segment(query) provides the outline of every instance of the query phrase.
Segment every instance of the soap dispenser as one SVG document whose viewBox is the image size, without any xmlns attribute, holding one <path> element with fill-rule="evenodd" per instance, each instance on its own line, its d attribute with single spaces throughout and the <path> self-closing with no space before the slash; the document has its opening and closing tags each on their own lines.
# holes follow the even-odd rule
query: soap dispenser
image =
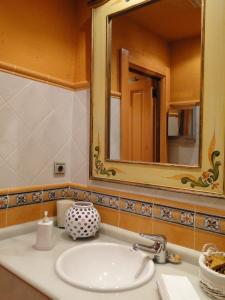
<svg viewBox="0 0 225 300">
<path fill-rule="evenodd" d="M 37 235 L 36 240 L 35 249 L 40 250 L 48 250 L 52 249 L 53 245 L 53 220 L 50 220 L 48 217 L 48 211 L 44 211 L 44 218 L 40 221 L 38 222 L 37 227 Z"/>
</svg>

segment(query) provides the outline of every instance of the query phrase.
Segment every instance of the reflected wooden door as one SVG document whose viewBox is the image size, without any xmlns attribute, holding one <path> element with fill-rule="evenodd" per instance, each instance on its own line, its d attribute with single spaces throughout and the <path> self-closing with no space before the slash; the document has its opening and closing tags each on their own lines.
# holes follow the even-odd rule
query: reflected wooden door
<svg viewBox="0 0 225 300">
<path fill-rule="evenodd" d="M 122 105 L 126 108 L 122 110 L 122 123 L 127 125 L 121 129 L 123 129 L 121 133 L 122 147 L 121 152 L 123 161 L 124 160 L 149 162 L 153 162 L 153 122 L 153 110 L 152 87 L 152 78 L 148 78 L 135 81 L 130 81 L 128 85 L 129 85 L 129 94 L 122 101 L 127 102 Z"/>
</svg>

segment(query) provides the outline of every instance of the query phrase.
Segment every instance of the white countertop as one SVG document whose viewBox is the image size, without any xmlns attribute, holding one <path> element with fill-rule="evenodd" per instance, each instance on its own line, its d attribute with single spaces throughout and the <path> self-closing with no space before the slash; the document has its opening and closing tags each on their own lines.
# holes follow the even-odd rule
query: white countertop
<svg viewBox="0 0 225 300">
<path fill-rule="evenodd" d="M 108 225 L 104 225 L 100 233 L 94 238 L 83 240 L 74 241 L 68 237 L 66 233 L 62 229 L 54 228 L 55 236 L 55 245 L 53 249 L 49 251 L 38 251 L 33 248 L 36 236 L 36 231 L 29 232 L 35 228 L 34 224 L 14 227 L 8 228 L 0 234 L 0 265 L 1 265 L 54 300 L 102 300 L 100 299 L 109 300 L 114 299 L 123 300 L 127 299 L 132 300 L 159 300 L 160 298 L 157 290 L 156 281 L 158 274 L 162 273 L 169 274 L 184 275 L 188 277 L 199 295 L 200 299 L 205 300 L 209 299 L 200 289 L 198 282 L 198 266 L 193 264 L 197 262 L 198 253 L 189 249 L 169 244 L 168 248 L 178 253 L 183 254 L 184 260 L 181 265 L 164 264 L 166 265 L 156 265 L 156 271 L 152 280 L 148 283 L 139 288 L 128 291 L 116 293 L 100 293 L 87 291 L 71 286 L 60 279 L 55 272 L 54 267 L 56 261 L 59 255 L 67 249 L 84 243 L 101 242 L 131 243 L 139 239 L 137 234 Z M 26 234 L 20 234 L 26 232 Z"/>
</svg>

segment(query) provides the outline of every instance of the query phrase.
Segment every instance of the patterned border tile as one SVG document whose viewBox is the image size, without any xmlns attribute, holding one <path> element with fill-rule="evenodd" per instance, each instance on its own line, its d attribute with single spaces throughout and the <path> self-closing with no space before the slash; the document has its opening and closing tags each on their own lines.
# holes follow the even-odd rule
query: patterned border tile
<svg viewBox="0 0 225 300">
<path fill-rule="evenodd" d="M 136 201 L 130 200 L 125 200 L 125 209 L 123 210 L 130 212 L 134 212 L 135 214 L 136 210 Z"/>
<path fill-rule="evenodd" d="M 195 225 L 197 229 L 201 229 L 203 230 L 212 232 L 220 234 L 225 235 L 225 218 L 223 217 L 216 216 L 207 214 L 197 213 L 196 216 L 196 223 Z"/>
<path fill-rule="evenodd" d="M 75 200 L 86 201 L 90 201 L 90 198 L 91 192 L 85 190 L 73 188 L 70 189 L 70 194 L 73 199 Z"/>
<path fill-rule="evenodd" d="M 55 200 L 60 199 L 68 198 L 69 193 L 69 189 L 67 188 L 61 188 L 57 189 L 53 189 L 45 190 L 43 192 L 44 196 L 43 197 L 43 201 L 51 201 Z"/>
<path fill-rule="evenodd" d="M 24 194 L 22 193 L 17 195 L 16 196 L 16 202 L 17 206 L 19 206 L 27 204 L 27 196 L 24 192 Z"/>
<path fill-rule="evenodd" d="M 0 199 L 3 197 L 8 197 L 8 203 L 7 207 L 2 207 L 3 208 L 10 208 L 14 207 L 27 205 L 32 204 L 41 203 L 45 201 L 53 201 L 59 199 L 63 199 L 68 197 L 68 188 L 64 189 L 60 189 L 43 190 L 45 191 L 40 190 L 31 192 L 18 193 L 10 194 L 7 196 L 1 196 Z M 0 209 L 1 209 L 1 203 L 0 205 Z"/>
<path fill-rule="evenodd" d="M 56 193 L 56 191 L 55 190 L 52 190 L 48 191 L 48 200 L 55 200 L 57 198 Z"/>
<path fill-rule="evenodd" d="M 106 195 L 100 194 L 96 194 L 96 202 L 95 202 L 96 204 L 104 206 L 109 207 L 109 197 Z"/>
<path fill-rule="evenodd" d="M 70 190 L 70 194 L 73 199 L 76 200 L 85 201 L 89 201 L 93 203 L 94 204 L 102 206 L 107 207 L 114 209 L 118 209 L 119 207 L 119 197 L 101 193 L 100 193 L 89 191 L 84 190 L 80 189 L 71 188 Z"/>
<path fill-rule="evenodd" d="M 61 198 L 65 198 L 69 197 L 69 190 L 71 189 L 67 188 L 64 188 L 60 190 L 61 194 Z"/>
<path fill-rule="evenodd" d="M 32 202 L 34 203 L 38 203 L 43 202 L 44 196 L 44 195 L 43 191 L 36 191 L 38 192 L 33 192 L 32 195 Z"/>
<path fill-rule="evenodd" d="M 160 207 L 160 217 L 158 218 L 168 221 L 173 221 L 173 209 L 166 207 Z"/>
<path fill-rule="evenodd" d="M 119 198 L 117 196 L 113 196 L 104 194 L 97 193 L 95 192 L 91 192 L 90 199 L 91 202 L 97 205 L 98 205 L 111 208 L 112 209 L 118 209 L 119 207 Z"/>
<path fill-rule="evenodd" d="M 145 216 L 152 217 L 152 212 L 153 204 L 149 203 L 142 202 L 141 205 L 141 215 Z"/>
<path fill-rule="evenodd" d="M 8 195 L 4 195 L 6 196 L 0 196 L 0 209 L 6 209 L 8 207 L 8 203 L 9 199 Z"/>
<path fill-rule="evenodd" d="M 0 209 L 5 209 L 13 207 L 45 202 L 46 201 L 54 201 L 58 199 L 71 198 L 75 200 L 90 201 L 95 204 L 116 210 L 120 210 L 129 213 L 139 215 L 150 218 L 157 219 L 167 222 L 211 232 L 216 234 L 225 235 L 225 217 L 201 213 L 195 213 L 194 211 L 172 207 L 165 205 L 155 204 L 148 202 L 110 195 L 110 194 L 96 192 L 78 188 L 69 187 L 67 188 L 60 188 L 41 190 L 29 192 L 9 194 L 0 196 Z"/>
<path fill-rule="evenodd" d="M 110 196 L 109 199 L 109 206 L 110 208 L 119 209 L 119 198 L 114 196 Z"/>
<path fill-rule="evenodd" d="M 134 214 L 141 215 L 147 217 L 152 217 L 152 213 L 153 203 L 139 201 L 137 200 L 133 200 L 125 198 L 120 198 L 120 200 L 119 209 L 122 211 L 129 212 Z"/>
<path fill-rule="evenodd" d="M 157 205 L 159 204 L 154 204 L 153 209 L 153 219 L 159 219 L 168 222 L 184 226 L 193 227 L 194 229 L 195 223 L 195 215 L 194 211 L 185 210 L 167 206 Z"/>
<path fill-rule="evenodd" d="M 33 204 L 33 193 L 28 192 L 26 193 L 10 194 L 9 197 L 8 204 L 8 208 L 19 206 L 25 206 L 23 205 Z"/>
<path fill-rule="evenodd" d="M 180 223 L 183 225 L 185 225 L 193 227 L 195 222 L 195 216 L 194 212 L 190 211 L 181 211 L 180 218 Z"/>
<path fill-rule="evenodd" d="M 137 201 L 125 198 L 120 198 L 119 201 L 119 209 L 122 211 L 129 212 L 135 214 L 139 213 L 138 212 L 137 207 Z"/>
</svg>

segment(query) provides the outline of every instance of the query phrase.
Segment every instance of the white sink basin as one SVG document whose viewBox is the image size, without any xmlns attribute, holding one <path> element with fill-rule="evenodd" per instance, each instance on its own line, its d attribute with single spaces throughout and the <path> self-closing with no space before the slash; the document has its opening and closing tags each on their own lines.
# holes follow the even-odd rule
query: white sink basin
<svg viewBox="0 0 225 300">
<path fill-rule="evenodd" d="M 110 243 L 90 243 L 88 244 L 76 246 L 66 251 L 60 255 L 56 262 L 56 271 L 61 279 L 74 286 L 88 290 L 106 292 L 113 292 L 127 290 L 135 288 L 145 283 L 151 279 L 154 273 L 154 263 L 145 254 L 140 251 L 135 251 L 129 246 Z"/>
</svg>

